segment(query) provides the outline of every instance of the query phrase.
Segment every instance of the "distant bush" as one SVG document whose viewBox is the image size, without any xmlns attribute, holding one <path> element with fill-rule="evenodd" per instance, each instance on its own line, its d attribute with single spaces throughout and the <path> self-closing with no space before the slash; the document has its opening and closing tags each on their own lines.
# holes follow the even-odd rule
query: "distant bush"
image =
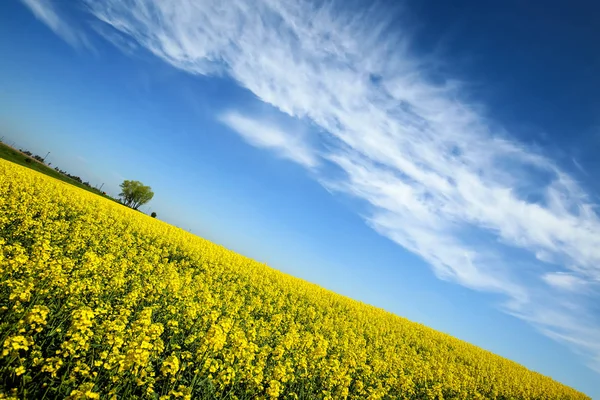
<svg viewBox="0 0 600 400">
<path fill-rule="evenodd" d="M 151 215 L 152 218 L 156 218 L 157 214 L 156 212 L 152 212 Z"/>
</svg>

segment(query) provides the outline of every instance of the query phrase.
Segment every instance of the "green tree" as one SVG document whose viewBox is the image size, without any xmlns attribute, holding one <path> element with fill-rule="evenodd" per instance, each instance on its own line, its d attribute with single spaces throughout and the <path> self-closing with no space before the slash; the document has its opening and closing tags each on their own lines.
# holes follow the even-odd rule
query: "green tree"
<svg viewBox="0 0 600 400">
<path fill-rule="evenodd" d="M 157 214 L 156 212 L 152 212 L 151 215 L 152 218 L 156 218 Z"/>
<path fill-rule="evenodd" d="M 137 210 L 140 206 L 149 202 L 153 198 L 154 194 L 151 189 L 151 187 L 143 185 L 141 182 L 137 181 L 125 180 L 120 186 L 122 191 L 119 195 L 122 199 L 123 204 Z"/>
</svg>

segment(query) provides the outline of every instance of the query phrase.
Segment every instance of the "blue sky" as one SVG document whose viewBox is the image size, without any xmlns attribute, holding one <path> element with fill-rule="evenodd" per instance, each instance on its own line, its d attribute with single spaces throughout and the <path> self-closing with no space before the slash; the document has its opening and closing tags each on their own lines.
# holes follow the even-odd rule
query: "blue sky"
<svg viewBox="0 0 600 400">
<path fill-rule="evenodd" d="M 358 2 L 232 1 L 225 8 L 219 1 L 99 0 L 26 0 L 0 2 L 0 134 L 6 142 L 43 154 L 50 151 L 49 161 L 116 195 L 122 179 L 137 179 L 153 187 L 156 196 L 144 211 L 156 211 L 162 219 L 297 276 L 464 339 L 600 398 L 596 383 L 600 369 L 600 220 L 598 216 L 600 120 L 600 54 L 597 50 L 600 28 L 594 20 L 600 9 L 591 4 L 454 1 L 379 2 L 375 7 Z"/>
</svg>

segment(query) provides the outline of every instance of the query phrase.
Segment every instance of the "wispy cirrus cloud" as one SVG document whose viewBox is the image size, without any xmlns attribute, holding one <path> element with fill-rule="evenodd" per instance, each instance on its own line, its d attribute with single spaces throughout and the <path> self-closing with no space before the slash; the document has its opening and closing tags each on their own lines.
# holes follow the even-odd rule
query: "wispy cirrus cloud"
<svg viewBox="0 0 600 400">
<path fill-rule="evenodd" d="M 600 276 L 600 220 L 588 195 L 569 174 L 543 154 L 520 143 L 489 119 L 480 106 L 465 100 L 460 82 L 430 78 L 437 66 L 408 52 L 411 37 L 397 24 L 390 26 L 376 7 L 360 13 L 340 11 L 334 2 L 317 5 L 309 2 L 264 0 L 252 1 L 181 0 L 168 2 L 156 0 L 83 0 L 92 14 L 112 31 L 134 42 L 174 67 L 198 75 L 224 74 L 291 118 L 317 128 L 327 144 L 324 151 L 317 152 L 302 137 L 288 135 L 288 131 L 236 113 L 225 114 L 220 119 L 254 145 L 265 148 L 318 171 L 314 176 L 326 187 L 362 199 L 368 208 L 364 218 L 373 229 L 428 261 L 438 277 L 478 290 L 506 295 L 503 310 L 533 324 L 545 334 L 586 355 L 590 365 L 600 371 L 600 349 L 595 338 L 600 337 L 600 323 L 587 306 L 591 298 L 597 299 Z M 588 291 L 567 290 L 585 281 Z M 344 174 L 331 174 L 331 168 Z"/>
<path fill-rule="evenodd" d="M 220 115 L 219 120 L 241 135 L 250 144 L 257 147 L 271 150 L 278 154 L 282 157 L 293 161 L 305 167 L 310 168 L 315 167 L 318 163 L 317 157 L 314 151 L 299 133 L 292 131 L 287 131 L 266 122 L 247 117 L 237 112 L 230 111 Z"/>
<path fill-rule="evenodd" d="M 546 274 L 542 277 L 545 282 L 550 285 L 554 287 L 559 289 L 571 291 L 580 290 L 584 290 L 588 284 L 588 282 L 575 275 L 563 272 L 552 272 Z"/>
<path fill-rule="evenodd" d="M 74 47 L 88 46 L 88 43 L 84 35 L 78 30 L 71 27 L 60 14 L 53 0 L 21 0 L 22 3 L 29 8 L 36 17 L 38 19 L 45 24 L 57 35 Z"/>
</svg>

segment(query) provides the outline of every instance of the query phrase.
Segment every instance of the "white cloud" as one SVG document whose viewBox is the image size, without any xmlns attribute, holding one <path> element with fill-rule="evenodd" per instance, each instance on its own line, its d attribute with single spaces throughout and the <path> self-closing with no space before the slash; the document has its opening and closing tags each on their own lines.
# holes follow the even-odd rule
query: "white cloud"
<svg viewBox="0 0 600 400">
<path fill-rule="evenodd" d="M 459 82 L 440 79 L 441 74 L 429 60 L 414 57 L 406 50 L 411 39 L 398 22 L 393 27 L 381 22 L 387 19 L 375 8 L 360 14 L 339 11 L 333 2 L 320 7 L 311 2 L 268 0 L 180 0 L 176 1 L 144 0 L 84 0 L 91 13 L 110 28 L 177 68 L 198 75 L 225 74 L 255 94 L 258 99 L 326 133 L 327 151 L 317 154 L 300 136 L 290 136 L 286 130 L 232 112 L 220 118 L 254 145 L 272 150 L 305 166 L 314 167 L 321 156 L 344 173 L 344 178 L 334 178 L 325 167 L 315 174 L 324 186 L 362 199 L 370 207 L 365 219 L 375 230 L 425 259 L 438 276 L 478 290 L 506 294 L 505 311 L 533 323 L 540 331 L 587 354 L 596 368 L 600 367 L 600 349 L 590 339 L 600 336 L 600 321 L 575 319 L 572 315 L 587 315 L 586 300 L 564 288 L 577 281 L 600 282 L 600 221 L 587 195 L 574 179 L 544 155 L 525 146 L 486 118 L 480 107 L 465 100 Z M 551 274 L 562 268 L 571 278 Z M 535 274 L 550 284 L 539 283 L 529 275 Z M 431 72 L 436 72 L 437 81 L 430 79 Z"/>
<path fill-rule="evenodd" d="M 543 275 L 543 280 L 548 284 L 556 288 L 570 291 L 577 290 L 583 290 L 587 283 L 582 279 L 577 276 L 570 274 L 562 272 L 554 272 L 552 273 L 548 273 Z"/>
<path fill-rule="evenodd" d="M 86 39 L 79 31 L 72 29 L 66 21 L 59 14 L 52 0 L 21 0 L 21 2 L 29 8 L 36 17 L 38 19 L 45 24 L 57 35 L 74 47 L 78 47 L 82 45 L 88 46 Z"/>
<path fill-rule="evenodd" d="M 576 159 L 577 158 L 572 158 L 572 161 L 576 168 L 582 173 L 587 176 L 589 176 L 589 174 L 585 169 Z"/>
<path fill-rule="evenodd" d="M 300 134 L 284 131 L 277 127 L 265 122 L 246 117 L 236 112 L 231 111 L 220 115 L 219 120 L 240 134 L 246 141 L 254 146 L 271 150 L 283 157 L 296 162 L 306 167 L 311 168 L 317 166 L 317 158 L 310 146 L 305 141 Z"/>
</svg>

